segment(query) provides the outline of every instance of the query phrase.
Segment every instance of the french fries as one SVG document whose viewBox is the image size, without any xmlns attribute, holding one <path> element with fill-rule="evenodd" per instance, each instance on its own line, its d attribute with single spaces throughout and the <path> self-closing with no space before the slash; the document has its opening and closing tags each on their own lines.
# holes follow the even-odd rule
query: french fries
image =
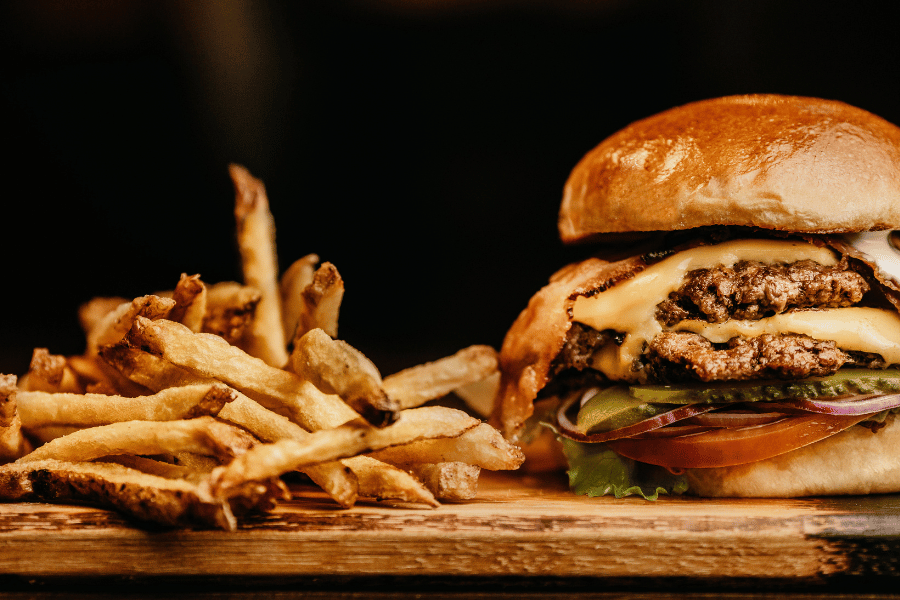
<svg viewBox="0 0 900 600">
<path fill-rule="evenodd" d="M 37 347 L 24 377 L 0 374 L 0 501 L 84 502 L 118 510 L 135 518 L 173 527 L 216 527 L 233 531 L 245 511 L 268 510 L 291 494 L 281 477 L 292 471 L 302 471 L 340 506 L 349 509 L 362 498 L 423 507 L 439 507 L 442 500 L 463 501 L 476 497 L 480 470 L 515 469 L 523 462 L 522 453 L 492 427 L 462 411 L 428 403 L 454 392 L 474 406 L 486 406 L 497 382 L 497 352 L 488 346 L 471 346 L 454 355 L 383 377 L 371 360 L 336 335 L 345 285 L 335 266 L 312 253 L 294 262 L 279 279 L 274 224 L 263 184 L 240 165 L 228 168 L 235 188 L 235 218 L 244 281 L 207 284 L 197 275 L 183 273 L 172 290 L 133 298 L 96 298 L 80 306 L 77 314 L 85 334 L 85 352 L 78 356 L 56 355 Z"/>
</svg>

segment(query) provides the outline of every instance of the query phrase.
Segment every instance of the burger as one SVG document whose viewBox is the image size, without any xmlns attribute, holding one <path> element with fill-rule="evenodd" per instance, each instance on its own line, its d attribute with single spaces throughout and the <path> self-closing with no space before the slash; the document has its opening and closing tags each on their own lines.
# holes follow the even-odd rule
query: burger
<svg viewBox="0 0 900 600">
<path fill-rule="evenodd" d="M 580 494 L 655 497 L 661 493 L 687 493 L 703 496 L 784 497 L 900 491 L 900 272 L 899 239 L 891 230 L 900 228 L 900 128 L 864 110 L 837 101 L 780 95 L 743 95 L 697 101 L 635 122 L 603 141 L 575 166 L 565 185 L 558 221 L 562 242 L 590 244 L 591 257 L 560 269 L 529 302 L 507 333 L 500 352 L 501 382 L 491 418 L 507 437 L 523 446 L 531 470 L 567 468 L 572 489 Z"/>
</svg>

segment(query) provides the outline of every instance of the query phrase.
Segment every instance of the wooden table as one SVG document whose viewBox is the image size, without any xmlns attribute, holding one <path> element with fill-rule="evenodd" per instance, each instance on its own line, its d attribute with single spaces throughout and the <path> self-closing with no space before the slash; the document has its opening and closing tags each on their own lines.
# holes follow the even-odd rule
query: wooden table
<svg viewBox="0 0 900 600">
<path fill-rule="evenodd" d="M 704 500 L 664 497 L 655 503 L 637 499 L 587 498 L 571 495 L 561 478 L 486 474 L 476 501 L 445 505 L 435 510 L 364 503 L 342 511 L 315 489 L 297 488 L 298 497 L 268 514 L 243 518 L 239 531 L 161 531 L 138 527 L 114 513 L 94 508 L 37 504 L 0 504 L 0 593 L 59 590 L 78 584 L 102 584 L 106 590 L 139 590 L 168 585 L 180 590 L 267 590 L 268 597 L 276 590 L 368 590 L 373 594 L 391 590 L 393 596 L 430 589 L 429 598 L 457 592 L 473 597 L 486 592 L 512 593 L 515 598 L 550 590 L 571 596 L 592 591 L 838 591 L 859 592 L 900 586 L 900 495 L 782 500 Z"/>
</svg>

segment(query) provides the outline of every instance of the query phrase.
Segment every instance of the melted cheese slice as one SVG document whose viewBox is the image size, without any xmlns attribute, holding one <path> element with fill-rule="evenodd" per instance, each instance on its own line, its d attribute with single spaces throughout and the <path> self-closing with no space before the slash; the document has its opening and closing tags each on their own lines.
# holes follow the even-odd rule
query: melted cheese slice
<svg viewBox="0 0 900 600">
<path fill-rule="evenodd" d="M 681 252 L 654 264 L 632 278 L 592 297 L 579 297 L 573 305 L 573 320 L 601 331 L 611 329 L 626 334 L 620 347 L 612 344 L 603 347 L 594 357 L 592 365 L 612 379 L 634 381 L 640 376 L 632 369 L 633 362 L 643 353 L 644 345 L 664 330 L 689 331 L 700 334 L 715 342 L 724 342 L 736 335 L 753 336 L 765 333 L 794 333 L 805 334 L 820 340 L 834 340 L 843 349 L 878 353 L 890 362 L 900 362 L 900 317 L 896 312 L 869 308 L 850 308 L 788 313 L 754 321 L 733 320 L 718 325 L 697 321 L 684 321 L 668 329 L 655 319 L 656 306 L 679 288 L 686 274 L 691 270 L 721 266 L 730 267 L 743 259 L 771 265 L 792 263 L 801 260 L 811 260 L 826 266 L 837 265 L 838 258 L 833 251 L 800 241 L 736 240 L 717 245 L 700 247 Z"/>
<path fill-rule="evenodd" d="M 679 331 L 686 331 L 699 334 L 714 343 L 723 343 L 736 336 L 753 337 L 763 334 L 791 333 L 802 334 L 821 340 L 833 340 L 840 349 L 877 353 L 890 363 L 900 363 L 900 316 L 895 312 L 880 309 L 860 307 L 848 307 L 823 310 L 807 310 L 780 314 L 759 320 L 733 320 L 715 324 L 692 320 L 683 321 L 674 327 Z"/>
</svg>

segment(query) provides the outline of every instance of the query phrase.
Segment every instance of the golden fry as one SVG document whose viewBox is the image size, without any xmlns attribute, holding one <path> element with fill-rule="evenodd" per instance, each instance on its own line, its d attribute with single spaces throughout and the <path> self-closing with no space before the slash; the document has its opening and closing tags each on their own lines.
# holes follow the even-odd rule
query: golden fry
<svg viewBox="0 0 900 600">
<path fill-rule="evenodd" d="M 189 276 L 183 272 L 171 298 L 176 302 L 167 318 L 185 325 L 194 332 L 200 332 L 203 326 L 203 322 L 206 311 L 207 292 L 204 284 L 197 275 Z"/>
<path fill-rule="evenodd" d="M 84 389 L 75 371 L 70 367 L 67 359 L 61 355 L 53 355 L 45 348 L 34 348 L 28 372 L 19 381 L 18 386 L 20 390 L 33 391 L 83 393 Z"/>
<path fill-rule="evenodd" d="M 237 522 L 233 509 L 245 510 L 251 507 L 265 509 L 271 507 L 272 498 L 284 492 L 275 482 L 260 483 L 237 490 L 231 502 L 211 495 L 206 480 L 196 483 L 183 479 L 173 479 L 145 473 L 115 463 L 71 462 L 55 460 L 43 460 L 27 463 L 12 463 L 0 467 L 0 498 L 7 501 L 86 502 L 117 510 L 138 519 L 168 526 L 190 527 L 195 526 L 215 527 L 231 531 L 236 530 Z M 35 474 L 40 474 L 42 485 L 35 487 L 32 483 Z"/>
<path fill-rule="evenodd" d="M 17 408 L 17 376 L 0 374 L 0 463 L 17 458 L 27 453 L 32 449 L 29 443 L 22 434 L 21 423 Z"/>
<path fill-rule="evenodd" d="M 96 297 L 81 305 L 78 310 L 78 318 L 82 329 L 86 336 L 90 333 L 99 322 L 107 315 L 121 305 L 130 301 L 122 297 Z"/>
<path fill-rule="evenodd" d="M 321 265 L 314 273 L 313 281 L 302 291 L 302 301 L 299 320 L 294 335 L 295 342 L 311 329 L 320 328 L 333 338 L 337 338 L 339 312 L 344 293 L 344 283 L 334 264 L 327 262 Z"/>
<path fill-rule="evenodd" d="M 86 355 L 90 356 L 95 355 L 100 347 L 118 342 L 125 336 L 137 316 L 153 319 L 165 318 L 175 305 L 175 300 L 152 295 L 136 298 L 129 303 L 124 303 L 103 317 L 88 333 Z"/>
<path fill-rule="evenodd" d="M 126 421 L 168 421 L 192 418 L 203 415 L 217 415 L 226 404 L 236 398 L 236 392 L 224 384 L 211 383 L 169 388 L 152 395 L 134 398 L 96 394 L 51 393 L 35 391 L 20 391 L 17 396 L 19 414 L 24 427 L 28 428 L 59 424 L 86 427 Z"/>
<path fill-rule="evenodd" d="M 207 287 L 206 311 L 203 319 L 202 332 L 215 334 L 222 337 L 231 344 L 240 346 L 251 324 L 261 297 L 259 290 L 233 282 L 222 282 Z"/>
<path fill-rule="evenodd" d="M 188 452 L 213 456 L 225 460 L 244 452 L 256 443 L 255 439 L 243 430 L 207 416 L 194 419 L 162 422 L 154 421 L 127 421 L 83 429 L 49 442 L 16 461 L 22 463 L 51 459 L 75 462 L 94 460 L 108 455 L 125 454 L 145 455 L 172 454 Z"/>
<path fill-rule="evenodd" d="M 322 391 L 339 395 L 348 405 L 373 424 L 387 424 L 393 421 L 399 408 L 399 403 L 388 396 L 381 387 L 381 376 L 374 364 L 359 351 L 341 340 L 334 340 L 321 329 L 317 328 L 309 331 L 298 340 L 290 356 L 290 364 L 294 373 L 311 382 Z"/>
<path fill-rule="evenodd" d="M 445 463 L 427 464 L 427 463 L 411 465 L 408 468 L 411 473 L 425 484 L 437 499 L 455 501 L 469 500 L 477 496 L 478 478 L 480 474 L 480 467 L 460 462 L 447 462 Z"/>
<path fill-rule="evenodd" d="M 198 483 L 203 480 L 204 473 L 200 471 L 181 464 L 174 464 L 146 457 L 130 455 L 116 455 L 104 457 L 97 462 L 114 463 L 152 475 L 169 479 L 183 479 L 194 483 Z"/>
<path fill-rule="evenodd" d="M 490 470 L 515 470 L 524 462 L 524 455 L 518 447 L 505 440 L 498 430 L 485 423 L 481 424 L 452 439 L 427 439 L 385 449 L 371 454 L 373 458 L 397 465 L 421 463 L 462 462 Z"/>
<path fill-rule="evenodd" d="M 242 166 L 231 164 L 229 170 L 235 189 L 235 213 L 238 243 L 241 255 L 244 283 L 259 290 L 261 298 L 249 332 L 249 352 L 274 367 L 283 367 L 288 359 L 281 315 L 281 302 L 278 281 L 279 270 L 275 246 L 275 228 L 264 185 L 261 181 L 255 178 Z"/>
<path fill-rule="evenodd" d="M 358 481 L 360 496 L 382 500 L 390 500 L 436 507 L 440 505 L 432 493 L 421 481 L 404 470 L 371 458 L 367 456 L 356 456 L 343 461 L 354 473 Z"/>
<path fill-rule="evenodd" d="M 0 427 L 8 427 L 12 424 L 17 412 L 16 394 L 17 390 L 17 376 L 10 374 L 0 374 Z"/>
<path fill-rule="evenodd" d="M 476 345 L 464 349 L 451 356 L 432 362 L 416 366 L 384 378 L 383 387 L 390 397 L 398 401 L 402 408 L 411 408 L 441 397 L 459 388 L 484 379 L 498 371 L 497 351 L 488 346 Z"/>
<path fill-rule="evenodd" d="M 304 307 L 303 292 L 313 281 L 315 270 L 320 258 L 315 254 L 309 254 L 294 262 L 282 275 L 279 285 L 281 297 L 283 330 L 285 340 L 292 339 L 299 323 Z"/>
</svg>

